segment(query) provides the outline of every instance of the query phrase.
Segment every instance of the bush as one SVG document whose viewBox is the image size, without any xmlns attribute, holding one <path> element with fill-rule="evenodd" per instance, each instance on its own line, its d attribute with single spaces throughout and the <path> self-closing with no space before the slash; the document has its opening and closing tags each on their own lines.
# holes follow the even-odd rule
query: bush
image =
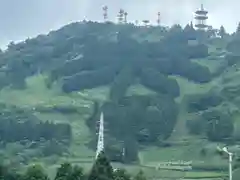
<svg viewBox="0 0 240 180">
<path fill-rule="evenodd" d="M 132 69 L 132 67 L 126 66 L 128 67 L 123 68 L 112 84 L 110 92 L 110 99 L 113 101 L 117 101 L 123 97 L 124 97 L 125 94 L 129 86 L 133 83 L 134 79 L 134 73 Z"/>
<path fill-rule="evenodd" d="M 199 58 L 206 58 L 208 55 L 208 48 L 207 46 L 203 44 L 200 44 L 196 46 L 192 46 L 188 47 L 188 51 L 189 55 L 188 55 L 190 59 Z"/>
<path fill-rule="evenodd" d="M 216 94 L 212 93 L 209 93 L 205 94 L 201 94 L 189 96 L 188 101 L 188 111 L 191 112 L 196 112 L 206 110 L 211 107 L 215 107 L 221 104 L 223 100 L 224 99 L 220 96 Z"/>
<path fill-rule="evenodd" d="M 221 91 L 222 94 L 231 101 L 234 101 L 235 98 L 239 96 L 240 92 L 240 86 L 238 85 L 232 85 L 224 87 Z"/>
<path fill-rule="evenodd" d="M 99 86 L 111 83 L 119 72 L 120 71 L 120 67 L 118 66 L 110 66 L 99 70 L 87 72 L 79 73 L 75 75 L 68 78 L 65 78 L 63 83 L 62 90 L 67 93 L 69 93 L 73 91 L 81 91 L 81 90 L 94 88 Z"/>
<path fill-rule="evenodd" d="M 209 140 L 214 141 L 223 141 L 228 138 L 231 137 L 233 132 L 234 128 L 233 122 L 230 116 L 221 112 L 214 110 L 213 111 L 207 112 L 203 114 L 203 117 L 207 126 L 206 127 L 206 134 Z"/>
<path fill-rule="evenodd" d="M 178 97 L 180 94 L 180 89 L 178 84 L 176 80 L 175 79 L 171 79 L 163 75 L 157 71 L 153 69 L 146 69 L 142 71 L 141 80 L 142 84 L 149 88 L 154 90 L 160 93 L 167 94 L 168 94 L 173 97 Z"/>
<path fill-rule="evenodd" d="M 175 65 L 173 72 L 174 72 L 179 75 L 187 78 L 190 80 L 194 81 L 198 83 L 206 83 L 210 81 L 211 79 L 211 74 L 208 68 L 200 65 L 199 64 L 188 61 L 179 61 L 178 63 L 176 59 L 174 62 L 174 66 Z"/>
<path fill-rule="evenodd" d="M 240 43 L 240 39 L 238 38 L 236 39 L 235 39 L 228 43 L 227 48 L 226 46 L 227 51 L 228 51 L 237 55 L 240 55 L 239 51 Z"/>
<path fill-rule="evenodd" d="M 226 61 L 227 59 L 228 66 L 232 66 L 239 63 L 240 61 L 240 55 L 231 54 L 227 54 L 226 57 Z"/>
</svg>

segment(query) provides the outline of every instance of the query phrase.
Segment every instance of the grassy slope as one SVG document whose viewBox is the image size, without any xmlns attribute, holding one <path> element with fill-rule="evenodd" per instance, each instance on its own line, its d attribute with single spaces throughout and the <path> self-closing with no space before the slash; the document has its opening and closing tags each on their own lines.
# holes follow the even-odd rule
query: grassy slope
<svg viewBox="0 0 240 180">
<path fill-rule="evenodd" d="M 81 113 L 66 116 L 59 113 L 42 113 L 34 112 L 38 117 L 44 121 L 47 120 L 52 120 L 58 122 L 67 122 L 72 125 L 74 134 L 74 141 L 70 149 L 71 155 L 69 156 L 64 156 L 55 162 L 54 158 L 42 159 L 40 160 L 46 165 L 50 165 L 49 169 L 51 173 L 54 168 L 53 164 L 59 163 L 67 160 L 75 163 L 79 163 L 84 167 L 89 168 L 94 157 L 94 152 L 86 147 L 85 143 L 89 140 L 90 136 L 88 129 L 85 124 L 85 121 L 91 111 L 91 106 L 94 100 L 103 101 L 108 98 L 109 87 L 102 87 L 91 90 L 87 90 L 80 93 L 76 93 L 69 95 L 62 93 L 56 85 L 51 89 L 47 89 L 44 84 L 44 76 L 38 75 L 39 76 L 32 77 L 27 80 L 27 88 L 24 90 L 17 90 L 5 89 L 0 92 L 0 102 L 7 103 L 30 109 L 39 105 L 43 106 L 62 105 L 73 105 L 78 107 Z M 212 82 L 203 85 L 194 83 L 180 77 L 175 77 L 179 83 L 181 91 L 181 96 L 176 99 L 180 106 L 181 107 L 176 128 L 170 140 L 173 141 L 181 141 L 187 138 L 191 145 L 180 145 L 177 147 L 173 147 L 162 149 L 155 147 L 149 147 L 140 152 L 139 154 L 142 164 L 151 166 L 152 165 L 162 161 L 176 160 L 195 161 L 203 160 L 202 157 L 199 157 L 199 148 L 209 144 L 199 138 L 189 136 L 185 127 L 185 123 L 187 119 L 191 118 L 191 115 L 186 112 L 184 100 L 184 96 L 190 94 L 205 93 L 221 82 L 222 77 L 215 78 Z M 216 172 L 208 172 L 207 175 L 203 172 L 199 174 L 195 172 L 183 173 L 175 172 L 173 173 L 168 171 L 164 172 L 155 170 L 151 168 L 148 169 L 144 168 L 148 174 L 155 176 L 167 174 L 171 174 L 174 176 L 186 176 L 191 177 L 204 176 L 216 176 Z M 135 85 L 130 87 L 127 93 L 128 95 L 135 94 L 144 94 L 155 93 L 139 85 Z M 202 60 L 194 60 L 198 63 L 209 66 L 211 71 L 215 71 L 219 67 L 221 62 Z M 238 79 L 238 73 L 231 70 L 224 75 L 233 79 Z M 217 164 L 220 162 L 219 158 L 208 156 L 205 160 L 212 161 Z M 140 166 L 127 166 L 127 168 L 134 172 L 140 168 Z M 234 83 L 238 81 L 232 81 L 229 83 Z M 238 121 L 238 117 L 236 117 L 236 121 Z M 114 166 L 122 166 L 117 164 Z M 39 159 L 34 160 L 39 162 Z"/>
</svg>

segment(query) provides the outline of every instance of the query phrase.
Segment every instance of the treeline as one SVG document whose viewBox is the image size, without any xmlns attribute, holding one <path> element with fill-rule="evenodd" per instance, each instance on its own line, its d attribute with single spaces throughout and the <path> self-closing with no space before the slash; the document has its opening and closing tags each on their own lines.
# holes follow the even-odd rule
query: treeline
<svg viewBox="0 0 240 180">
<path fill-rule="evenodd" d="M 1 120 L 0 123 L 0 133 L 1 141 L 5 143 L 9 143 L 14 142 L 27 140 L 30 141 L 38 142 L 42 140 L 52 140 L 54 139 L 60 142 L 64 142 L 68 144 L 71 142 L 72 134 L 71 130 L 71 126 L 68 124 L 57 124 L 50 122 L 39 122 L 37 123 L 31 120 L 29 120 L 22 122 L 11 119 L 7 120 Z"/>
<path fill-rule="evenodd" d="M 52 140 L 54 139 L 60 142 L 64 142 L 68 144 L 71 142 L 72 134 L 71 126 L 66 123 L 62 123 L 56 124 L 52 122 L 47 121 L 43 122 L 34 115 L 31 111 L 16 107 L 17 106 L 12 106 L 4 104 L 0 104 L 0 139 L 2 142 L 7 143 L 27 140 L 31 141 Z"/>
<path fill-rule="evenodd" d="M 70 125 L 66 123 L 55 123 L 48 121 L 43 122 L 34 115 L 33 112 L 25 109 L 19 108 L 15 106 L 11 106 L 4 104 L 0 104 L 0 147 L 4 149 L 8 144 L 13 143 L 11 144 L 18 143 L 27 148 L 33 149 L 37 149 L 41 152 L 43 156 L 49 156 L 55 154 L 61 155 L 63 153 L 68 151 L 68 146 L 70 145 L 72 138 L 72 129 Z"/>
<path fill-rule="evenodd" d="M 72 164 L 68 163 L 64 163 L 58 168 L 57 169 L 54 179 L 57 180 L 113 180 L 120 180 L 118 179 L 127 180 L 147 180 L 146 176 L 144 175 L 143 171 L 139 171 L 136 175 L 132 175 L 127 172 L 126 170 L 122 169 L 114 169 L 111 165 L 107 158 L 105 157 L 104 153 L 101 153 L 98 157 L 98 158 L 93 165 L 90 171 L 86 173 L 83 168 L 80 167 L 76 165 L 73 166 Z M 42 166 L 38 165 L 31 166 L 27 168 L 26 172 L 17 172 L 11 167 L 9 167 L 1 165 L 0 168 L 0 178 L 4 180 L 27 180 L 31 179 L 38 180 L 50 180 L 50 178 Z"/>
</svg>

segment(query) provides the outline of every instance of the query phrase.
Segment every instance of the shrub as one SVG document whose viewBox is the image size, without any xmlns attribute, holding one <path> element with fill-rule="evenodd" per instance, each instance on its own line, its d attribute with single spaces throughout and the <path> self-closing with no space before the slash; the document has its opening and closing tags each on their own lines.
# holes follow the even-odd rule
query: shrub
<svg viewBox="0 0 240 180">
<path fill-rule="evenodd" d="M 68 78 L 65 78 L 63 83 L 62 90 L 67 93 L 69 93 L 73 91 L 81 91 L 81 90 L 94 88 L 99 86 L 111 83 L 119 72 L 120 71 L 120 67 L 118 66 L 110 66 L 99 70 L 86 72 L 80 73 L 77 74 Z"/>
<path fill-rule="evenodd" d="M 221 104 L 223 100 L 224 99 L 220 96 L 214 93 L 208 93 L 206 94 L 201 94 L 189 96 L 188 101 L 188 111 L 191 112 L 196 112 L 206 110 L 211 107 L 215 107 Z"/>
<path fill-rule="evenodd" d="M 141 80 L 142 84 L 149 88 L 150 88 L 160 93 L 172 95 L 170 96 L 174 97 L 178 97 L 180 93 L 180 89 L 178 84 L 176 80 L 175 79 L 171 79 L 163 75 L 157 71 L 153 69 L 146 69 L 142 71 Z"/>
</svg>

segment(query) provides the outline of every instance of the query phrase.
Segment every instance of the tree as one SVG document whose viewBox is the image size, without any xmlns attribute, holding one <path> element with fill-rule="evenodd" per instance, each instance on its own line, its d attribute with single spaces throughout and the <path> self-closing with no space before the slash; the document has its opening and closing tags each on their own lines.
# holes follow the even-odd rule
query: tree
<svg viewBox="0 0 240 180">
<path fill-rule="evenodd" d="M 203 114 L 203 117 L 207 126 L 206 129 L 206 134 L 209 140 L 214 141 L 221 141 L 232 136 L 232 135 L 234 128 L 233 122 L 230 116 L 221 112 L 214 110 L 210 112 L 208 112 Z"/>
<path fill-rule="evenodd" d="M 147 180 L 147 178 L 145 176 L 143 171 L 141 169 L 136 175 L 134 178 L 134 180 Z"/>
<path fill-rule="evenodd" d="M 207 30 L 207 35 L 209 38 L 214 37 L 216 37 L 217 30 L 215 29 L 211 26 L 209 26 Z"/>
<path fill-rule="evenodd" d="M 56 172 L 55 180 L 83 180 L 84 178 L 83 169 L 77 166 L 72 167 L 72 165 L 68 163 L 63 163 L 65 164 L 62 164 L 60 168 L 57 169 L 57 174 Z"/>
<path fill-rule="evenodd" d="M 7 167 L 4 166 L 0 164 L 0 180 L 18 180 L 23 179 L 23 176 L 22 175 L 17 173 L 15 170 L 16 169 L 11 169 L 11 170 Z"/>
<path fill-rule="evenodd" d="M 131 176 L 125 171 L 127 170 L 121 169 L 117 169 L 114 173 L 114 180 L 130 180 L 131 178 Z"/>
<path fill-rule="evenodd" d="M 112 167 L 109 161 L 106 157 L 104 152 L 101 152 L 95 162 L 91 170 L 89 175 L 88 180 L 113 180 L 114 178 L 113 168 Z"/>
<path fill-rule="evenodd" d="M 191 23 L 186 25 L 183 31 L 184 32 L 187 39 L 188 40 L 196 40 L 196 33 L 194 28 L 193 27 L 192 21 Z"/>
<path fill-rule="evenodd" d="M 239 22 L 236 30 L 236 34 L 239 35 L 240 33 L 240 22 Z"/>
<path fill-rule="evenodd" d="M 49 180 L 48 176 L 47 175 L 44 171 L 42 167 L 39 165 L 36 165 L 29 167 L 23 177 L 23 180 Z"/>
<path fill-rule="evenodd" d="M 225 30 L 224 26 L 221 26 L 219 32 L 219 36 L 220 34 L 221 38 L 224 38 L 226 34 L 226 30 Z"/>
</svg>

